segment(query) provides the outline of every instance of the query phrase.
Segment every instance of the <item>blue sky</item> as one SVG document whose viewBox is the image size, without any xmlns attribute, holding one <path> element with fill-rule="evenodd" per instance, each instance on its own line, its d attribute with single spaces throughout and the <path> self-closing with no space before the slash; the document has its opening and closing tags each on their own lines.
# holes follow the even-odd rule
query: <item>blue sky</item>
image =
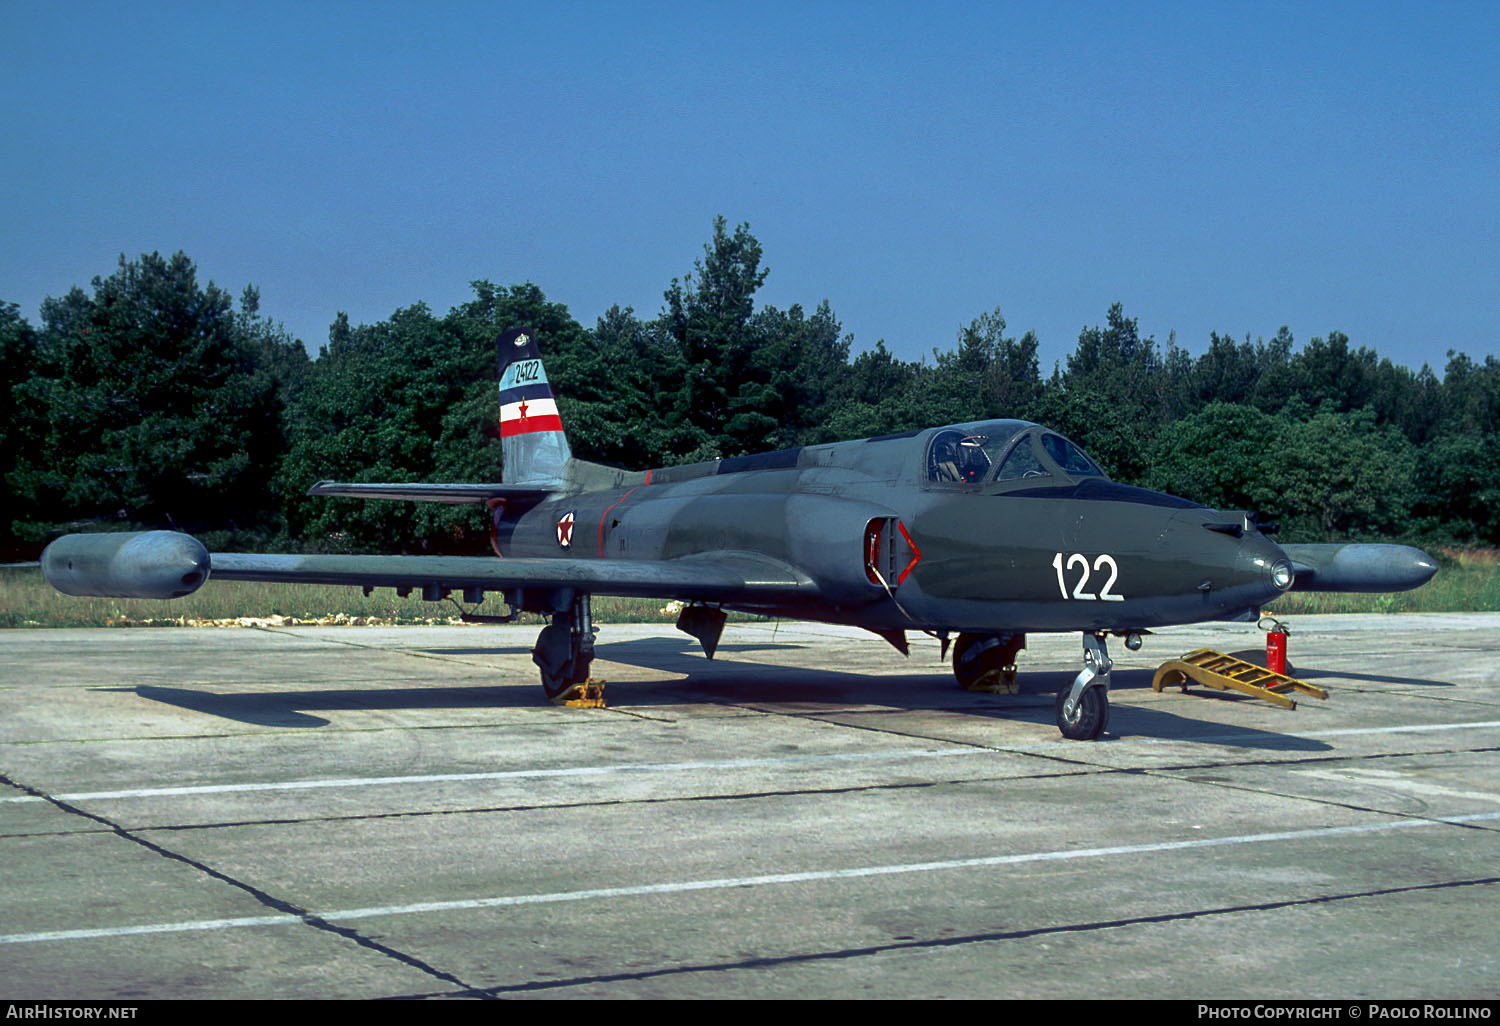
<svg viewBox="0 0 1500 1026">
<path fill-rule="evenodd" d="M 761 302 L 810 308 L 826 298 L 860 350 L 881 340 L 906 359 L 951 346 L 960 325 L 998 306 L 1015 334 L 1038 332 L 1045 374 L 1117 300 L 1145 333 L 1201 353 L 1211 332 L 1270 337 L 1285 323 L 1301 343 L 1335 329 L 1413 369 L 1429 361 L 1440 374 L 1447 349 L 1500 354 L 1500 4 L 1487 3 L 754 3 L 58 3 L 0 1 L 8 41 L 0 75 L 4 130 L 0 153 L 0 295 L 37 323 L 40 300 L 111 272 L 120 253 L 186 250 L 201 274 L 236 293 L 249 281 L 261 288 L 262 308 L 317 351 L 337 310 L 368 323 L 421 300 L 440 313 L 469 297 L 469 280 L 533 281 L 586 325 L 616 302 L 654 317 L 670 280 L 690 271 L 720 214 L 759 237 L 770 273 Z"/>
</svg>

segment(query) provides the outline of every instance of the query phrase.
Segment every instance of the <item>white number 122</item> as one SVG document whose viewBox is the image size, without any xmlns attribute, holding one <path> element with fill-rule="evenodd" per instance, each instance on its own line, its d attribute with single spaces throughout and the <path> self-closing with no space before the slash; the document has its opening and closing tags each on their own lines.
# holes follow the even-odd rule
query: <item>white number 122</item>
<svg viewBox="0 0 1500 1026">
<path fill-rule="evenodd" d="M 1108 554 L 1102 554 L 1094 560 L 1092 570 L 1100 573 L 1107 567 L 1110 574 L 1097 595 L 1084 590 L 1090 578 L 1090 566 L 1088 557 L 1080 553 L 1069 554 L 1065 561 L 1063 552 L 1055 553 L 1052 565 L 1056 572 L 1059 589 L 1063 599 L 1115 601 L 1124 601 L 1124 596 L 1110 592 L 1119 576 L 1119 568 L 1114 558 Z M 1076 564 L 1081 570 L 1070 596 L 1064 577 L 1064 568 L 1071 572 Z"/>
</svg>

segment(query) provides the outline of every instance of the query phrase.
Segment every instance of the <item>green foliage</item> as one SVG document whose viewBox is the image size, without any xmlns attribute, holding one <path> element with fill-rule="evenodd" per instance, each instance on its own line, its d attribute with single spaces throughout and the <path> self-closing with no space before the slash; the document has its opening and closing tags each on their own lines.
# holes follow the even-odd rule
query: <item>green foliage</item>
<svg viewBox="0 0 1500 1026">
<path fill-rule="evenodd" d="M 1249 339 L 1237 344 L 1228 336 L 1211 333 L 1208 349 L 1193 365 L 1189 378 L 1189 403 L 1196 409 L 1218 402 L 1253 406 L 1264 411 L 1279 409 L 1286 396 L 1277 397 L 1274 389 L 1286 386 L 1286 372 L 1291 357 L 1294 339 L 1284 325 L 1270 344 L 1261 340 L 1252 344 Z"/>
<path fill-rule="evenodd" d="M 752 324 L 754 294 L 770 272 L 760 268 L 761 246 L 742 223 L 730 236 L 724 217 L 715 218 L 713 242 L 705 246 L 705 255 L 682 280 L 674 278 L 664 294 L 666 305 L 657 324 L 675 346 L 677 378 L 663 383 L 676 394 L 667 416 L 682 444 L 693 447 L 681 454 L 692 460 L 739 454 L 742 445 L 750 450 L 765 449 L 775 421 L 755 408 L 754 400 L 762 396 L 751 370 L 760 370 L 758 340 Z M 739 434 L 731 433 L 729 424 L 737 416 Z"/>
<path fill-rule="evenodd" d="M 17 474 L 26 464 L 22 452 L 36 452 L 45 429 L 45 419 L 34 404 L 23 401 L 22 389 L 36 372 L 39 356 L 36 332 L 20 314 L 16 303 L 0 303 L 0 395 L 6 402 L 10 415 L 0 419 L 0 488 L 6 496 L 5 513 L 0 519 L 0 530 L 4 536 L 2 560 L 20 559 L 27 553 L 15 543 L 16 536 L 37 516 L 38 509 L 33 496 L 20 492 Z"/>
<path fill-rule="evenodd" d="M 41 518 L 18 526 L 15 533 L 36 542 L 50 531 L 48 519 L 66 517 L 200 529 L 265 524 L 274 517 L 267 486 L 283 448 L 277 380 L 233 312 L 229 295 L 212 283 L 200 287 L 193 263 L 181 252 L 167 259 L 153 253 L 131 262 L 122 257 L 114 275 L 94 279 L 92 296 L 78 288 L 44 303 L 32 374 L 10 388 L 15 404 L 26 411 L 23 445 L 8 449 L 13 466 L 8 478 L 21 503 Z"/>
<path fill-rule="evenodd" d="M 1500 429 L 1500 359 L 1488 355 L 1482 364 L 1477 364 L 1466 355 L 1450 351 L 1441 390 L 1440 429 L 1446 433 L 1473 435 L 1492 435 Z"/>
<path fill-rule="evenodd" d="M 43 305 L 42 327 L 34 330 L 11 304 L 0 304 L 0 381 L 14 413 L 0 428 L 0 469 L 7 491 L 7 547 L 25 556 L 70 519 L 182 527 L 227 546 L 252 548 L 295 538 L 312 547 L 352 551 L 476 552 L 485 549 L 486 517 L 471 507 L 306 498 L 315 481 L 483 481 L 499 479 L 494 337 L 509 326 L 529 325 L 544 339 L 547 367 L 576 456 L 637 469 L 988 418 L 1037 420 L 1075 439 L 1116 479 L 1181 494 L 1215 507 L 1253 509 L 1282 520 L 1285 537 L 1306 540 L 1389 535 L 1500 544 L 1500 360 L 1450 353 L 1441 381 L 1427 366 L 1414 374 L 1333 331 L 1297 351 L 1286 327 L 1269 341 L 1212 334 L 1201 357 L 1143 335 L 1117 303 L 1102 324 L 1084 328 L 1063 367 L 1042 378 L 1035 335 L 1010 336 L 999 308 L 977 316 L 929 360 L 901 361 L 882 342 L 855 354 L 828 302 L 780 309 L 755 302 L 769 272 L 750 226 L 719 219 L 691 272 L 670 281 L 654 319 L 615 305 L 587 330 L 536 286 L 473 281 L 474 298 L 440 317 L 418 302 L 374 324 L 354 326 L 340 313 L 316 359 L 261 310 L 259 292 L 247 285 L 236 309 L 217 285 L 200 286 L 188 257 L 149 254 Z"/>
<path fill-rule="evenodd" d="M 1272 508 L 1280 516 L 1289 538 L 1328 540 L 1399 535 L 1407 529 L 1407 518 L 1416 495 L 1416 449 L 1391 425 L 1377 426 L 1373 411 L 1338 412 L 1325 405 L 1306 419 L 1295 418 L 1293 410 L 1282 414 L 1273 474 L 1281 501 Z"/>
<path fill-rule="evenodd" d="M 1050 388 L 1039 407 L 1040 420 L 1068 434 L 1116 478 L 1133 484 L 1145 480 L 1146 455 L 1159 427 L 1186 413 L 1190 395 L 1191 364 L 1171 344 L 1164 359 L 1153 338 L 1140 338 L 1137 321 L 1125 317 L 1122 306 L 1116 302 L 1108 311 L 1106 327 L 1084 328 L 1065 371 L 1055 373 Z"/>
<path fill-rule="evenodd" d="M 302 493 L 319 479 L 371 482 L 498 480 L 500 473 L 497 434 L 495 337 L 504 325 L 529 324 L 549 340 L 548 372 L 561 395 L 579 376 L 579 352 L 587 347 L 586 335 L 561 305 L 548 303 L 534 284 L 500 288 L 482 280 L 472 284 L 477 297 L 439 319 L 422 303 L 396 311 L 389 320 L 353 328 L 340 313 L 294 405 L 291 418 L 291 446 L 280 478 L 295 535 L 328 541 L 330 547 L 354 551 L 472 552 L 483 545 L 488 531 L 483 516 L 471 507 L 308 498 Z"/>
<path fill-rule="evenodd" d="M 1217 509 L 1262 511 L 1277 505 L 1277 492 L 1271 474 L 1282 426 L 1278 419 L 1249 406 L 1227 403 L 1214 403 L 1195 413 L 1161 429 L 1147 458 L 1150 465 L 1145 482 L 1151 488 L 1192 499 Z"/>
<path fill-rule="evenodd" d="M 1459 433 L 1440 436 L 1422 449 L 1418 472 L 1419 497 L 1415 508 L 1417 525 L 1446 534 L 1461 541 L 1500 544 L 1500 447 L 1493 432 L 1486 435 Z"/>
<path fill-rule="evenodd" d="M 1273 417 L 1248 406 L 1216 403 L 1161 430 L 1150 454 L 1150 486 L 1199 501 L 1216 508 L 1258 511 L 1281 523 L 1285 539 L 1310 541 L 1402 535 L 1410 529 L 1409 513 L 1417 494 L 1417 449 L 1390 425 L 1378 427 L 1371 411 L 1338 412 L 1328 402 L 1315 412 L 1295 403 Z"/>
<path fill-rule="evenodd" d="M 963 420 L 1029 417 L 1042 393 L 1038 360 L 1039 340 L 1029 332 L 1020 341 L 1005 335 L 1006 323 L 999 309 L 981 315 L 959 332 L 955 348 L 947 352 L 934 351 L 935 373 L 924 378 L 927 412 L 935 416 L 930 424 Z"/>
</svg>

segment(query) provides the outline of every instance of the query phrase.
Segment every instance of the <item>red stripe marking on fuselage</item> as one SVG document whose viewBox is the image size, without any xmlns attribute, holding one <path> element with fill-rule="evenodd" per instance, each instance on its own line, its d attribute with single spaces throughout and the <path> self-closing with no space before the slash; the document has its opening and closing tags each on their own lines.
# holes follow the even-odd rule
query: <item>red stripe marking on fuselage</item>
<svg viewBox="0 0 1500 1026">
<path fill-rule="evenodd" d="M 601 516 L 599 523 L 599 555 L 601 559 L 605 558 L 604 547 L 604 523 L 610 511 L 621 503 L 640 486 L 638 486 L 623 493 L 620 498 L 605 509 Z"/>
</svg>

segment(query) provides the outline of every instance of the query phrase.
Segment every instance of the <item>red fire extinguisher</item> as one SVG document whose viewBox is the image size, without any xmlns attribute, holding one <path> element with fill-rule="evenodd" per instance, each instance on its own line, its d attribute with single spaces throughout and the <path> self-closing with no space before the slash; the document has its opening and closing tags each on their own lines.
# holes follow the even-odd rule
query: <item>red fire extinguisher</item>
<svg viewBox="0 0 1500 1026">
<path fill-rule="evenodd" d="M 1287 640 L 1290 630 L 1283 624 L 1278 622 L 1267 632 L 1266 661 L 1266 668 L 1274 673 L 1285 675 L 1287 671 Z"/>
</svg>

